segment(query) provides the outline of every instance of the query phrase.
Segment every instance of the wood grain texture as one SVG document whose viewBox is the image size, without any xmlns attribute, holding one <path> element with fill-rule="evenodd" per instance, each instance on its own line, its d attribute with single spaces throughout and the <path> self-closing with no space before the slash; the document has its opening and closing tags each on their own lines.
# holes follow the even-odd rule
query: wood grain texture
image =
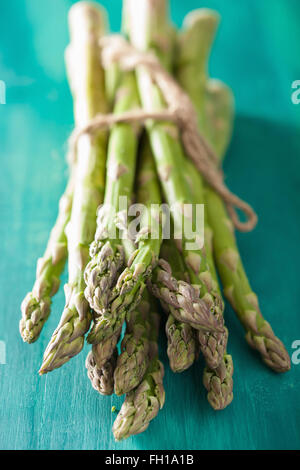
<svg viewBox="0 0 300 470">
<path fill-rule="evenodd" d="M 30 346 L 23 343 L 18 333 L 21 300 L 33 284 L 36 258 L 43 253 L 49 231 L 56 217 L 57 203 L 66 181 L 65 142 L 72 127 L 72 104 L 64 72 L 63 53 L 68 40 L 66 14 L 72 0 L 12 0 L 1 7 L 0 24 L 0 78 L 7 84 L 7 105 L 0 105 L 0 236 L 1 244 L 0 281 L 0 339 L 6 343 L 7 365 L 0 365 L 0 449 L 292 449 L 300 448 L 300 365 L 294 365 L 287 375 L 278 376 L 266 369 L 245 343 L 242 329 L 230 308 L 226 308 L 226 318 L 230 333 L 229 348 L 235 363 L 234 386 L 234 401 L 229 408 L 221 412 L 213 412 L 207 403 L 202 382 L 202 362 L 198 363 L 190 370 L 180 375 L 171 374 L 167 364 L 163 334 L 161 341 L 162 358 L 166 366 L 166 406 L 145 433 L 121 443 L 115 443 L 111 431 L 114 415 L 110 412 L 113 404 L 119 409 L 123 399 L 112 397 L 100 397 L 91 387 L 86 376 L 84 361 L 88 348 L 61 369 L 41 378 L 37 374 L 42 355 L 63 308 L 64 296 L 62 290 L 55 298 L 51 315 L 38 343 Z M 239 245 L 254 289 L 258 292 L 263 312 L 292 354 L 291 343 L 300 336 L 299 277 L 300 253 L 300 138 L 300 108 L 290 103 L 290 87 L 293 80 L 300 79 L 299 61 L 295 50 L 300 41 L 296 20 L 300 12 L 299 2 L 292 0 L 243 0 L 214 0 L 203 2 L 196 0 L 171 0 L 173 17 L 178 26 L 188 10 L 201 6 L 216 8 L 221 13 L 223 20 L 212 58 L 212 75 L 225 80 L 234 88 L 237 101 L 237 117 L 234 137 L 227 159 L 225 169 L 230 187 L 254 205 L 261 221 L 254 233 L 238 236 Z M 109 12 L 113 30 L 118 29 L 120 22 L 120 0 L 102 2 Z"/>
</svg>

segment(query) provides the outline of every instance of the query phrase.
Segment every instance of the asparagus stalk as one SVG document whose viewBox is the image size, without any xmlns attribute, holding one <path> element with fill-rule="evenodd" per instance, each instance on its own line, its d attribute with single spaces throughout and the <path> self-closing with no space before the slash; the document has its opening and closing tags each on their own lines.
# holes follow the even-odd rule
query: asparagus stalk
<svg viewBox="0 0 300 470">
<path fill-rule="evenodd" d="M 149 366 L 140 385 L 136 388 L 127 394 L 124 402 L 113 426 L 113 432 L 115 437 L 118 441 L 143 432 L 148 428 L 150 421 L 156 417 L 159 411 L 163 407 L 165 400 L 165 393 L 163 385 L 164 368 L 158 357 L 158 349 L 159 315 L 155 312 L 155 307 L 151 302 L 150 328 Z"/>
<path fill-rule="evenodd" d="M 187 28 L 179 38 L 178 51 L 177 75 L 181 84 L 190 95 L 192 99 L 196 98 L 195 104 L 198 112 L 198 122 L 200 130 L 205 128 L 206 137 L 219 148 L 221 144 L 229 140 L 231 120 L 227 118 L 229 125 L 223 126 L 224 117 L 228 118 L 228 110 L 233 111 L 231 96 L 225 87 L 222 87 L 223 94 L 215 93 L 213 86 L 207 93 L 207 66 L 208 56 L 218 21 L 217 15 L 212 11 L 204 9 L 190 13 L 185 21 Z M 199 332 L 198 337 L 206 361 L 206 365 L 203 376 L 203 383 L 208 392 L 207 398 L 212 407 L 217 410 L 223 409 L 230 404 L 233 398 L 233 383 L 232 379 L 233 371 L 233 364 L 231 356 L 226 353 L 228 334 L 227 328 L 224 335 Z M 213 234 L 208 222 L 205 212 L 205 244 L 207 260 L 212 277 L 212 290 L 222 299 L 214 263 L 212 251 L 212 244 Z M 186 172 L 189 183 L 193 189 L 194 202 L 204 203 L 203 184 L 201 176 L 190 161 L 186 161 Z M 223 315 L 224 305 L 221 300 L 219 315 Z M 197 75 L 197 85 L 193 78 Z"/>
<path fill-rule="evenodd" d="M 110 107 L 114 107 L 116 98 L 116 93 L 120 85 L 121 81 L 123 77 L 123 74 L 119 67 L 119 64 L 115 63 L 111 63 L 110 66 L 105 69 L 105 84 L 106 96 L 108 101 L 110 105 Z"/>
<path fill-rule="evenodd" d="M 149 364 L 149 349 L 150 345 L 149 338 L 150 327 L 149 320 L 150 306 L 149 299 L 146 289 L 143 294 L 143 298 L 138 307 L 133 311 L 128 314 L 126 333 L 122 341 L 121 348 L 121 353 L 118 358 L 114 375 L 115 391 L 117 395 L 128 393 L 139 385 L 143 378 Z"/>
<path fill-rule="evenodd" d="M 201 331 L 205 334 L 209 331 L 214 331 L 223 333 L 223 328 L 220 328 L 220 322 L 215 320 L 215 318 L 207 308 L 207 318 L 202 315 L 206 308 L 206 304 L 199 297 L 199 281 L 192 286 L 189 282 L 189 270 L 186 266 L 180 253 L 176 246 L 174 240 L 165 240 L 161 252 L 161 258 L 152 278 L 149 282 L 150 289 L 156 297 L 160 299 L 165 308 L 170 311 L 177 320 L 187 323 L 195 329 Z"/>
<path fill-rule="evenodd" d="M 170 303 L 161 299 L 162 307 L 169 313 L 165 328 L 168 341 L 167 355 L 168 353 L 170 367 L 173 372 L 178 373 L 188 369 L 195 361 L 197 354 L 197 344 L 195 331 L 193 329 L 190 324 L 179 321 L 172 313 L 172 306 L 170 309 Z M 172 272 L 176 279 L 183 280 L 188 280 L 188 275 L 186 267 L 174 243 L 170 240 L 165 240 L 162 246 L 161 253 L 162 259 L 169 260 L 171 264 Z"/>
<path fill-rule="evenodd" d="M 277 372 L 284 372 L 290 370 L 290 358 L 282 342 L 275 335 L 269 323 L 263 318 L 256 295 L 251 287 L 240 256 L 233 229 L 224 204 L 216 194 L 207 186 L 205 191 L 208 208 L 208 217 L 214 232 L 214 254 L 224 289 L 224 293 L 233 308 L 246 331 L 246 339 L 249 345 L 260 353 L 264 363 Z M 228 91 L 217 81 L 210 80 L 208 84 L 208 90 L 211 102 L 224 99 L 224 107 L 220 106 L 218 120 L 219 124 L 218 129 L 219 138 L 216 143 L 212 142 L 221 160 L 225 153 L 229 139 L 226 135 L 232 126 L 222 122 L 230 117 L 230 111 L 226 113 L 226 100 L 228 104 Z M 233 264 L 227 264 L 231 260 Z M 212 115 L 210 120 L 215 119 Z"/>
<path fill-rule="evenodd" d="M 209 79 L 206 83 L 204 109 L 204 113 L 206 117 L 207 127 L 210 127 L 210 141 L 214 147 L 217 156 L 224 156 L 224 149 L 228 148 L 232 136 L 234 119 L 234 98 L 231 89 L 218 79 Z"/>
<path fill-rule="evenodd" d="M 197 112 L 198 124 L 200 132 L 206 137 L 208 141 L 213 143 L 217 155 L 221 155 L 227 147 L 231 139 L 234 116 L 234 101 L 232 92 L 228 86 L 218 80 L 209 78 L 208 71 L 208 61 L 212 45 L 220 19 L 218 13 L 213 10 L 203 8 L 192 11 L 185 17 L 183 30 L 177 38 L 176 57 L 176 62 L 175 66 L 177 79 L 190 96 Z"/>
<path fill-rule="evenodd" d="M 215 321 L 203 300 L 199 299 L 199 292 L 186 282 L 179 280 L 172 276 L 172 270 L 167 261 L 160 259 L 157 267 L 153 271 L 152 278 L 148 277 L 148 286 L 153 294 L 167 304 L 170 312 L 178 321 L 191 323 L 196 329 L 218 329 L 219 325 Z M 139 203 L 143 204 L 143 208 L 149 208 L 145 211 L 146 217 L 152 205 L 152 220 L 155 220 L 155 205 L 160 207 L 161 201 L 160 190 L 154 161 L 150 146 L 145 144 L 138 175 L 138 184 L 137 199 Z M 147 226 L 142 223 L 142 228 Z M 180 273 L 179 268 L 176 272 Z"/>
<path fill-rule="evenodd" d="M 181 236 L 181 247 L 188 269 L 198 278 L 199 273 L 207 272 L 205 250 L 201 248 L 201 244 L 198 235 L 194 234 L 190 239 L 186 239 L 185 232 L 181 229 L 190 225 L 189 213 L 187 214 L 184 205 L 191 202 L 191 191 L 186 183 L 181 170 L 185 160 L 178 130 L 173 124 L 150 121 L 146 125 L 156 163 L 165 198 L 172 210 L 176 238 Z M 126 0 L 125 5 L 125 14 L 129 16 L 126 23 L 129 28 L 130 40 L 137 49 L 154 53 L 164 66 L 169 67 L 168 61 L 173 45 L 173 30 L 168 26 L 166 14 L 167 10 L 167 0 L 141 0 L 137 3 L 132 0 Z M 137 81 L 143 108 L 147 110 L 156 111 L 165 108 L 165 102 L 158 88 L 153 82 L 148 70 L 140 65 L 137 69 Z M 206 308 L 213 310 L 217 307 L 214 299 L 208 290 L 205 276 L 200 278 L 200 295 L 206 304 Z M 188 249 L 188 243 L 198 247 L 198 249 Z"/>
<path fill-rule="evenodd" d="M 120 239 L 122 235 L 117 233 L 116 226 L 122 210 L 126 213 L 131 199 L 134 179 L 137 148 L 137 126 L 122 123 L 114 126 L 109 137 L 108 150 L 106 183 L 104 203 L 98 214 L 98 224 L 94 241 L 90 247 L 91 260 L 88 264 L 85 271 L 85 281 L 87 285 L 85 294 L 90 306 L 96 313 L 95 322 L 97 322 L 97 315 L 101 316 L 103 309 L 107 308 L 111 290 L 124 264 L 124 250 Z M 139 107 L 139 100 L 133 72 L 124 75 L 116 94 L 114 113 L 119 114 Z M 120 208 L 124 200 L 125 206 Z"/>
<path fill-rule="evenodd" d="M 212 407 L 217 410 L 222 409 L 229 405 L 233 398 L 232 389 L 233 385 L 232 378 L 233 370 L 232 359 L 230 355 L 224 354 L 224 350 L 219 344 L 219 349 L 222 349 L 223 355 L 216 370 L 206 366 L 203 379 L 205 387 L 208 391 L 207 398 Z M 190 338 L 193 338 L 194 343 L 193 356 L 189 356 L 189 350 L 185 354 L 185 349 L 177 350 L 177 341 L 181 346 L 181 339 L 180 334 L 182 330 L 177 330 L 174 342 L 176 346 L 171 349 L 167 348 L 171 367 L 174 372 L 180 372 L 189 367 L 182 367 L 186 359 L 189 366 L 193 363 L 196 353 L 196 346 L 194 336 L 195 332 L 191 329 L 187 332 Z M 173 243 L 169 241 L 165 241 L 162 247 L 161 255 L 166 259 L 172 260 L 172 271 L 176 273 L 176 277 L 185 272 L 186 268 L 180 263 L 180 259 L 176 253 L 176 248 Z M 169 317 L 166 327 L 167 332 L 174 327 L 172 321 Z M 217 282 L 216 273 L 212 262 L 212 270 L 214 277 L 215 288 L 217 288 Z M 209 245 L 207 248 L 208 259 L 210 263 L 212 258 L 208 252 Z M 177 261 L 177 270 L 174 261 Z M 225 340 L 227 340 L 227 333 Z"/>
<path fill-rule="evenodd" d="M 194 361 L 196 353 L 196 345 L 195 336 L 192 331 L 191 327 L 187 324 L 177 320 L 172 313 L 176 310 L 177 314 L 177 318 L 182 316 L 187 317 L 178 299 L 175 308 L 173 298 L 173 306 L 163 302 L 165 308 L 168 313 L 168 320 L 166 326 L 166 331 L 168 339 L 168 354 L 171 368 L 175 372 L 179 372 L 188 368 Z M 158 179 L 154 161 L 148 139 L 140 161 L 140 167 L 138 173 L 138 201 L 147 207 L 151 202 L 157 205 L 161 203 L 160 189 L 158 183 Z M 191 303 L 187 305 L 187 300 L 184 298 L 183 293 L 178 290 L 178 284 L 175 278 L 173 278 L 168 268 L 168 273 L 173 282 L 172 288 L 174 293 L 191 309 Z M 173 264 L 174 274 L 179 280 L 184 266 L 182 260 L 179 256 L 177 260 L 177 265 Z M 168 287 L 164 287 L 163 298 L 170 300 L 170 284 Z M 160 277 L 164 271 L 161 266 L 157 266 L 154 272 L 156 277 Z M 150 290 L 154 292 L 153 285 L 153 275 L 151 280 L 151 284 L 147 283 Z M 165 242 L 162 246 L 162 251 L 164 248 Z M 157 292 L 156 296 L 160 297 Z"/>
<path fill-rule="evenodd" d="M 167 257 L 169 260 L 173 259 L 172 268 L 176 277 L 172 277 L 172 272 L 169 265 L 161 260 L 155 269 L 150 283 L 150 277 L 148 285 L 153 293 L 162 300 L 165 308 L 169 314 L 166 330 L 168 338 L 168 353 L 172 370 L 178 372 L 187 369 L 194 362 L 196 351 L 196 346 L 195 337 L 189 325 L 184 325 L 181 320 L 187 321 L 187 316 L 190 322 L 192 317 L 196 328 L 203 327 L 203 310 L 200 309 L 201 303 L 198 293 L 195 289 L 186 282 L 176 280 L 181 278 L 181 274 L 184 268 L 184 264 L 178 253 L 177 262 L 173 255 Z M 138 174 L 138 194 L 136 199 L 146 207 L 149 207 L 151 202 L 157 205 L 161 202 L 157 176 L 150 146 L 145 145 Z M 218 326 L 212 323 L 209 316 L 204 325 L 218 329 Z M 199 326 L 199 317 L 201 321 Z"/>
<path fill-rule="evenodd" d="M 185 31 L 178 37 L 177 51 L 176 74 L 178 78 L 179 82 L 192 99 L 198 114 L 198 124 L 200 129 L 206 128 L 206 138 L 207 136 L 207 129 L 210 129 L 205 118 L 206 87 L 207 75 L 207 63 L 212 43 L 218 23 L 219 18 L 214 12 L 204 9 L 190 13 L 186 19 L 187 27 Z M 214 369 L 219 365 L 223 358 L 227 343 L 228 333 L 226 329 L 223 333 L 209 332 L 199 331 L 198 336 L 202 353 L 203 353 L 208 367 Z M 205 252 L 207 260 L 207 269 L 203 268 L 199 274 L 199 278 L 205 280 L 208 293 L 213 300 L 216 307 L 214 311 L 217 322 L 222 323 L 224 306 L 219 289 L 215 280 L 215 269 L 211 257 L 209 246 L 205 242 Z M 190 186 L 193 190 L 192 201 L 196 204 L 204 203 L 203 180 L 189 160 L 185 161 L 185 172 Z M 207 220 L 205 220 L 205 239 L 207 242 L 207 235 L 210 230 L 208 226 Z M 192 282 L 197 284 L 200 282 L 192 272 Z M 195 83 L 195 74 L 197 77 L 197 83 Z"/>
<path fill-rule="evenodd" d="M 224 354 L 224 356 L 219 366 L 215 369 L 210 369 L 207 367 L 205 368 L 203 376 L 203 383 L 205 387 L 208 392 L 207 397 L 208 401 L 214 410 L 221 410 L 225 408 L 232 402 L 233 398 L 233 382 L 232 378 L 233 374 L 233 365 L 232 356 L 228 354 Z"/>
<path fill-rule="evenodd" d="M 189 15 L 189 27 L 182 36 L 180 36 L 177 55 L 178 59 L 176 72 L 179 78 L 179 81 L 187 93 L 194 97 L 193 93 L 196 87 L 192 78 L 195 71 L 198 71 L 199 83 L 197 87 L 200 93 L 194 96 L 197 97 L 195 105 L 201 117 L 200 110 L 204 116 L 205 106 L 205 93 L 206 63 L 216 27 L 218 18 L 205 9 L 204 11 L 200 10 Z M 220 365 L 223 360 L 227 344 L 228 336 L 228 332 L 226 328 L 224 333 L 208 332 L 199 331 L 198 336 L 201 350 L 205 358 L 208 369 L 215 369 Z M 212 255 L 211 248 L 209 244 L 209 237 L 211 230 L 208 225 L 206 213 L 205 215 L 205 250 L 209 271 L 200 273 L 200 276 L 205 276 L 209 292 L 215 299 L 218 307 L 215 311 L 215 315 L 220 323 L 223 317 L 224 305 L 218 285 Z M 190 161 L 185 161 L 185 172 L 189 184 L 193 189 L 193 203 L 200 203 L 204 204 L 203 182 L 201 176 Z M 198 284 L 198 280 L 194 278 L 194 282 Z M 205 123 L 205 118 L 201 120 Z M 199 118 L 199 127 L 201 123 Z"/>
<path fill-rule="evenodd" d="M 231 304 L 246 331 L 246 339 L 250 346 L 259 351 L 264 362 L 276 372 L 283 372 L 290 369 L 290 359 L 284 345 L 275 335 L 269 323 L 264 319 L 260 310 L 257 297 L 251 288 L 241 260 L 232 225 L 224 204 L 220 197 L 207 185 L 205 193 L 208 213 L 208 218 L 214 234 L 213 240 L 214 252 L 218 269 L 224 289 L 224 293 Z M 212 100 L 214 94 L 223 94 L 225 106 L 219 108 L 223 110 L 218 119 L 219 125 L 216 129 L 214 116 L 210 121 L 210 128 L 221 136 L 211 142 L 221 159 L 227 148 L 220 145 L 227 146 L 229 139 L 227 132 L 231 129 L 231 124 L 224 125 L 224 121 L 232 118 L 230 92 L 216 82 L 209 82 L 207 94 L 207 103 Z M 195 68 L 192 74 L 194 85 L 190 90 L 190 95 L 193 101 L 197 94 L 198 72 Z M 196 106 L 199 117 L 203 108 Z M 205 134 L 205 127 L 200 130 Z M 180 40 L 184 42 L 184 35 Z M 184 81 L 180 76 L 180 82 Z M 205 135 L 209 140 L 209 134 Z M 201 116 L 198 122 L 201 123 Z"/>
<path fill-rule="evenodd" d="M 185 90 L 187 90 L 189 95 L 192 96 L 194 106 L 198 112 L 197 116 L 199 128 L 203 134 L 211 140 L 212 127 L 208 125 L 206 115 L 206 89 L 208 77 L 208 61 L 213 43 L 220 19 L 218 13 L 210 9 L 202 8 L 190 12 L 184 19 L 184 30 L 177 36 L 176 53 L 176 62 L 175 66 L 176 76 L 180 84 L 184 85 Z"/>
<path fill-rule="evenodd" d="M 32 292 L 28 293 L 24 299 L 21 306 L 22 316 L 19 327 L 21 336 L 25 342 L 32 343 L 37 340 L 45 323 L 50 315 L 51 299 L 59 289 L 60 282 L 59 278 L 64 268 L 68 256 L 67 241 L 65 230 L 70 218 L 74 186 L 74 169 L 73 169 L 65 191 L 59 202 L 59 211 L 57 219 L 50 235 L 46 250 L 42 258 L 39 259 L 37 264 L 36 277 Z"/>
<path fill-rule="evenodd" d="M 127 312 L 127 324 L 126 333 L 122 342 L 121 348 L 122 352 L 118 358 L 117 365 L 114 376 L 115 382 L 115 391 L 118 396 L 129 392 L 138 386 L 142 379 L 149 364 L 148 352 L 149 350 L 149 326 L 148 319 L 150 306 L 146 290 L 144 291 L 142 300 L 132 311 L 130 307 Z M 138 201 L 145 204 L 146 210 L 142 216 L 141 222 L 143 227 L 147 228 L 151 221 L 149 217 L 150 201 L 160 203 L 160 190 L 157 182 L 155 169 L 150 151 L 149 145 L 143 142 L 141 158 L 137 174 L 137 197 Z M 102 366 L 107 361 L 108 355 L 112 352 L 120 333 L 120 329 L 124 318 L 123 314 L 118 317 L 104 318 L 107 322 L 106 325 L 110 324 L 110 330 L 106 330 L 107 337 L 103 334 L 101 342 L 94 344 L 93 349 L 98 366 Z M 135 253 L 133 244 L 129 247 L 125 248 L 127 260 Z M 116 331 L 116 335 L 113 335 L 113 331 Z"/>
<path fill-rule="evenodd" d="M 195 360 L 197 355 L 197 345 L 196 338 L 193 328 L 188 324 L 177 321 L 172 314 L 169 313 L 165 328 L 168 342 L 167 351 L 171 370 L 175 373 L 180 373 L 191 367 Z"/>
<path fill-rule="evenodd" d="M 260 353 L 264 362 L 276 372 L 284 372 L 290 370 L 290 358 L 283 344 L 275 335 L 269 323 L 264 319 L 260 310 L 257 297 L 251 288 L 241 260 L 233 230 L 225 208 L 220 198 L 208 187 L 206 190 L 206 199 L 208 206 L 208 214 L 210 222 L 214 232 L 214 252 L 218 269 L 223 285 L 225 295 L 231 304 L 246 331 L 246 339 L 249 345 Z"/>
<path fill-rule="evenodd" d="M 233 372 L 233 363 L 232 358 L 226 351 L 228 339 L 228 331 L 225 327 L 225 333 L 220 335 L 212 332 L 207 333 L 199 331 L 198 336 L 201 351 L 204 356 L 206 364 L 203 375 L 203 383 L 208 392 L 207 397 L 208 401 L 215 410 L 219 410 L 223 409 L 229 405 L 233 398 L 233 382 L 232 378 Z M 212 289 L 220 299 L 220 306 L 219 315 L 223 315 L 224 305 L 222 299 L 213 257 L 213 233 L 207 221 L 207 217 L 205 217 L 205 245 L 207 260 L 212 278 Z M 203 182 L 201 176 L 191 162 L 187 161 L 186 166 L 187 175 L 194 190 L 194 196 L 196 200 L 203 201 Z"/>
<path fill-rule="evenodd" d="M 160 259 L 157 267 L 154 271 L 152 278 L 149 282 L 149 286 L 153 294 L 165 304 L 175 318 L 179 321 L 190 324 L 193 328 L 204 332 L 213 331 L 217 331 L 222 334 L 224 330 L 216 316 L 213 316 L 205 301 L 199 298 L 199 289 L 197 289 L 188 282 L 181 280 L 181 277 L 176 278 L 172 275 L 173 267 L 173 258 L 168 258 L 170 263 L 164 259 Z M 175 248 L 175 257 L 180 255 Z"/>
<path fill-rule="evenodd" d="M 152 167 L 151 154 L 149 156 L 149 148 L 146 144 L 142 149 L 141 162 L 141 167 L 138 172 L 138 191 L 137 198 L 138 202 L 143 204 L 140 216 L 140 227 L 138 235 L 138 248 L 132 253 L 127 266 L 120 275 L 115 286 L 112 290 L 110 304 L 96 320 L 94 325 L 88 336 L 88 341 L 95 345 L 101 343 L 102 341 L 112 339 L 116 337 L 116 333 L 122 326 L 128 313 L 136 308 L 139 303 L 146 284 L 147 279 L 151 274 L 153 268 L 157 262 L 161 243 L 161 217 L 160 208 L 161 198 L 155 168 Z"/>
<path fill-rule="evenodd" d="M 88 376 L 91 382 L 93 388 L 97 391 L 102 395 L 112 395 L 114 388 L 114 371 L 116 366 L 117 356 L 117 349 L 115 349 L 113 354 L 107 362 L 100 368 L 98 368 L 94 355 L 92 351 L 90 351 L 86 359 L 86 365 Z"/>
<path fill-rule="evenodd" d="M 103 339 L 100 343 L 93 344 L 92 348 L 92 352 L 96 363 L 98 368 L 101 369 L 109 360 L 112 356 L 121 336 L 122 328 L 118 328 L 120 329 L 116 330 L 114 335 L 110 337 Z"/>
<path fill-rule="evenodd" d="M 71 217 L 67 232 L 69 255 L 69 282 L 65 287 L 66 305 L 59 324 L 52 337 L 44 354 L 43 362 L 39 374 L 44 374 L 62 365 L 82 350 L 84 342 L 84 335 L 88 331 L 92 317 L 90 308 L 84 296 L 85 283 L 84 278 L 84 270 L 89 259 L 89 245 L 93 239 L 96 227 L 96 210 L 103 199 L 105 172 L 106 146 L 106 132 L 97 132 L 94 136 L 86 135 L 82 136 L 78 142 L 75 184 Z M 71 44 L 67 50 L 67 68 L 75 103 L 75 120 L 77 126 L 83 126 L 98 113 L 103 113 L 107 109 L 104 91 L 104 75 L 100 60 L 99 36 L 104 32 L 103 13 L 91 4 L 83 2 L 75 4 L 71 9 L 69 16 L 71 39 Z"/>
</svg>

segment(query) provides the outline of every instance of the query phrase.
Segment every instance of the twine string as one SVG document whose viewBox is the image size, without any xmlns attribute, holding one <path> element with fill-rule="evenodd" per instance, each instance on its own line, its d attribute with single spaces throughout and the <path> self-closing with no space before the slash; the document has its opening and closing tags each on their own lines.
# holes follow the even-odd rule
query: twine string
<svg viewBox="0 0 300 470">
<path fill-rule="evenodd" d="M 224 181 L 224 175 L 218 164 L 218 159 L 214 151 L 206 140 L 198 131 L 197 115 L 194 107 L 189 97 L 170 74 L 163 67 L 152 53 L 139 52 L 121 36 L 115 35 L 102 38 L 100 42 L 102 53 L 102 61 L 105 68 L 113 62 L 117 62 L 122 70 L 127 71 L 133 70 L 140 66 L 146 67 L 152 79 L 160 89 L 167 105 L 166 109 L 155 111 L 140 109 L 125 112 L 121 114 L 98 114 L 84 127 L 74 129 L 69 141 L 71 155 L 75 156 L 78 140 L 83 134 L 91 134 L 102 129 L 109 128 L 115 124 L 122 123 L 137 123 L 144 124 L 149 120 L 169 121 L 177 125 L 181 133 L 181 138 L 185 151 L 207 182 L 219 195 L 223 200 L 227 207 L 229 215 L 236 229 L 245 232 L 253 230 L 257 222 L 257 216 L 252 207 L 229 190 Z M 247 219 L 244 223 L 240 220 L 237 209 L 243 212 Z"/>
</svg>

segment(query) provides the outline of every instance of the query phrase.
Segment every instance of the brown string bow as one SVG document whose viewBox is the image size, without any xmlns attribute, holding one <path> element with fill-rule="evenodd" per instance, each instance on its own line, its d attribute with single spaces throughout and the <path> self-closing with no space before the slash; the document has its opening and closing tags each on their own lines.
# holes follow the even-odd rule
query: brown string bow
<svg viewBox="0 0 300 470">
<path fill-rule="evenodd" d="M 224 176 L 218 165 L 218 158 L 211 147 L 198 130 L 197 116 L 193 104 L 188 96 L 175 80 L 161 65 L 153 54 L 138 51 L 121 36 L 113 35 L 101 39 L 100 43 L 102 50 L 102 60 L 105 68 L 113 62 L 118 62 L 121 69 L 125 71 L 133 70 L 138 66 L 146 66 L 152 79 L 160 89 L 167 105 L 166 109 L 153 112 L 141 109 L 125 112 L 119 115 L 111 114 L 100 114 L 96 116 L 83 128 L 75 129 L 70 138 L 70 149 L 71 155 L 75 155 L 78 140 L 82 135 L 92 133 L 103 128 L 107 128 L 118 123 L 144 123 L 148 120 L 172 121 L 180 128 L 182 142 L 186 152 L 207 182 L 220 196 L 226 205 L 234 226 L 239 230 L 244 232 L 251 231 L 257 223 L 257 216 L 252 207 L 229 190 L 224 181 Z M 237 209 L 241 210 L 247 217 L 246 223 L 240 220 L 237 213 Z"/>
</svg>

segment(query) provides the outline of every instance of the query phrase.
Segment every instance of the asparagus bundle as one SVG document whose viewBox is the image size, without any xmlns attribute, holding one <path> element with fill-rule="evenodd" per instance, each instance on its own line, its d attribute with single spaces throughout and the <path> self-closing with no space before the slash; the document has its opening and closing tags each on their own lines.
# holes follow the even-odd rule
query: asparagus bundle
<svg viewBox="0 0 300 470">
<path fill-rule="evenodd" d="M 204 181 L 192 163 L 187 160 L 181 143 L 179 131 L 175 125 L 157 120 L 148 120 L 145 125 L 148 140 L 140 140 L 140 124 L 119 123 L 112 127 L 107 148 L 107 133 L 97 128 L 96 120 L 108 111 L 108 105 L 114 104 L 114 110 L 108 122 L 126 112 L 135 110 L 141 101 L 143 110 L 156 112 L 165 109 L 165 97 L 152 79 L 149 69 L 143 65 L 137 66 L 136 73 L 120 71 L 118 64 L 114 64 L 104 73 L 101 64 L 101 49 L 108 43 L 99 40 L 104 32 L 103 13 L 93 4 L 78 2 L 70 11 L 71 43 L 67 50 L 67 70 L 74 99 L 75 122 L 79 132 L 69 183 L 61 200 L 58 218 L 50 236 L 44 257 L 38 263 L 37 275 L 33 290 L 23 301 L 20 329 L 24 341 L 33 342 L 37 339 L 50 312 L 51 298 L 59 288 L 59 278 L 68 255 L 69 283 L 65 286 L 66 304 L 61 320 L 46 350 L 40 373 L 44 374 L 62 365 L 82 350 L 85 336 L 94 320 L 87 339 L 93 346 L 86 359 L 88 375 L 94 389 L 102 395 L 127 394 L 113 427 L 115 438 L 120 440 L 144 431 L 163 405 L 165 398 L 163 383 L 164 368 L 158 357 L 159 316 L 149 289 L 157 296 L 167 314 L 166 331 L 170 366 L 174 373 L 189 369 L 201 351 L 205 360 L 203 382 L 209 403 L 216 410 L 225 408 L 233 399 L 233 361 L 227 350 L 228 332 L 224 323 L 224 306 L 215 266 L 216 262 L 225 293 L 246 330 L 248 343 L 260 352 L 265 363 L 278 372 L 290 369 L 290 360 L 284 347 L 263 317 L 242 265 L 230 219 L 223 201 Z M 189 94 L 197 112 L 199 130 L 222 160 L 231 136 L 233 119 L 233 103 L 231 90 L 219 81 L 208 78 L 207 66 L 209 53 L 219 19 L 216 13 L 205 9 L 194 11 L 186 17 L 183 31 L 177 38 L 175 49 L 175 32 L 167 18 L 167 0 L 125 0 L 123 21 L 127 35 L 138 50 L 153 53 L 169 71 L 176 54 L 176 77 L 182 88 Z M 185 212 L 185 204 L 195 205 L 205 203 L 204 243 L 198 226 L 190 238 L 181 228 L 194 222 L 194 211 Z M 123 235 L 128 229 L 126 218 L 135 182 L 139 216 L 135 222 L 138 233 L 134 243 Z M 173 230 L 170 240 L 163 240 L 164 217 L 162 204 L 163 197 L 171 210 Z M 140 144 L 139 165 L 135 176 L 136 156 Z M 124 337 L 121 330 L 125 321 L 126 329 Z M 119 198 L 125 198 L 127 202 L 122 206 Z M 120 355 L 117 345 L 122 339 Z"/>
<path fill-rule="evenodd" d="M 92 290 L 87 289 L 86 294 L 91 306 L 96 309 L 104 308 L 104 313 L 100 315 L 96 321 L 94 326 L 88 337 L 89 342 L 96 344 L 101 344 L 105 339 L 112 338 L 117 338 L 120 329 L 125 319 L 126 313 L 133 309 L 139 303 L 147 278 L 149 278 L 156 264 L 161 242 L 161 228 L 159 220 L 161 215 L 158 214 L 150 218 L 158 220 L 157 227 L 153 234 L 153 227 L 150 226 L 148 211 L 146 211 L 146 215 L 142 217 L 138 239 L 139 244 L 137 249 L 133 254 L 127 267 L 120 275 L 112 291 L 109 302 L 101 305 L 92 299 L 94 292 L 97 292 L 97 297 L 101 296 L 101 289 L 98 280 L 93 284 L 93 282 L 99 274 L 99 269 L 88 271 L 87 276 L 91 277 Z M 202 287 L 204 302 L 198 299 L 196 315 L 198 316 L 202 312 L 204 319 L 204 327 L 215 329 L 222 328 L 222 325 L 210 324 L 213 319 L 209 309 L 213 308 L 211 296 L 207 292 L 205 282 L 202 282 Z M 197 269 L 199 264 L 199 269 L 205 269 L 200 265 L 205 264 L 205 258 L 203 253 L 193 253 L 186 253 L 186 257 L 191 265 L 193 269 Z M 177 205 L 181 206 L 179 199 L 175 197 L 174 201 Z M 176 181 L 170 184 L 172 188 L 176 190 Z M 126 7 L 125 14 L 129 13 L 128 19 L 130 19 L 130 13 Z M 181 219 L 181 211 L 182 207 L 179 207 L 179 218 Z M 112 269 L 113 277 L 115 277 L 115 269 Z M 104 289 L 108 285 L 104 279 Z M 108 288 L 111 287 L 112 282 L 109 282 Z M 179 142 L 177 142 L 178 149 L 180 149 Z M 194 304 L 193 299 L 189 304 Z M 183 298 L 189 296 L 189 292 Z"/>
<path fill-rule="evenodd" d="M 92 316 L 88 303 L 84 297 L 85 284 L 84 279 L 84 270 L 89 258 L 89 246 L 93 239 L 96 226 L 96 211 L 103 198 L 104 186 L 106 151 L 106 134 L 101 131 L 92 136 L 84 134 L 80 139 L 77 146 L 77 157 L 72 212 L 67 231 L 69 259 L 69 282 L 65 287 L 66 305 L 59 324 L 54 333 L 45 351 L 42 365 L 40 369 L 40 374 L 44 374 L 62 365 L 82 350 L 84 342 L 84 335 L 88 331 Z M 74 112 L 77 126 L 83 126 L 99 112 L 105 112 L 107 108 L 104 92 L 104 75 L 100 60 L 99 38 L 104 31 L 104 21 L 102 12 L 91 4 L 85 3 L 78 3 L 71 8 L 69 18 L 71 42 L 66 55 L 68 71 L 75 103 Z"/>
</svg>

